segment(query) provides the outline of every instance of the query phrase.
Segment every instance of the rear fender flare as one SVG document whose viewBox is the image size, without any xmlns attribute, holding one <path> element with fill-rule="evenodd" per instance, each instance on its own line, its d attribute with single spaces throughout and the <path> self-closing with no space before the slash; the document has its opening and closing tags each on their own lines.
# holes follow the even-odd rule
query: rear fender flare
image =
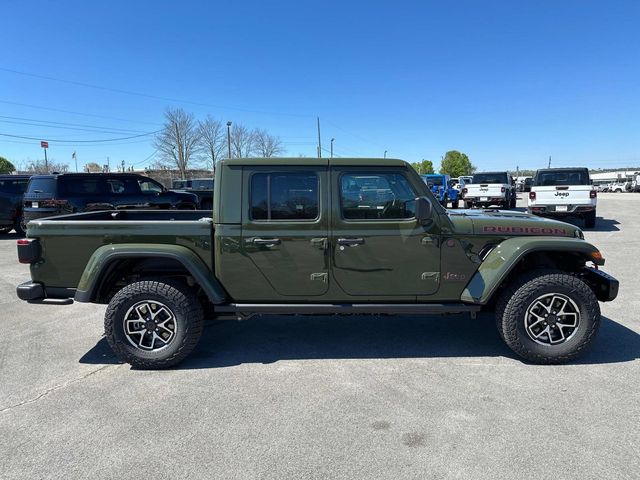
<svg viewBox="0 0 640 480">
<path fill-rule="evenodd" d="M 563 252 L 580 253 L 588 260 L 600 265 L 604 264 L 604 260 L 595 261 L 591 254 L 599 250 L 586 241 L 574 238 L 516 237 L 505 240 L 496 246 L 486 257 L 463 291 L 460 298 L 464 302 L 480 304 L 486 304 L 491 298 L 497 289 L 517 264 L 527 255 L 534 252 Z"/>
<path fill-rule="evenodd" d="M 89 260 L 81 277 L 76 291 L 75 300 L 79 302 L 91 302 L 95 301 L 102 279 L 112 262 L 125 259 L 165 258 L 178 261 L 192 275 L 196 282 L 203 290 L 211 302 L 215 304 L 220 304 L 225 302 L 227 295 L 225 291 L 213 274 L 211 270 L 194 252 L 184 246 L 160 244 L 114 244 L 102 246 L 95 251 Z"/>
</svg>

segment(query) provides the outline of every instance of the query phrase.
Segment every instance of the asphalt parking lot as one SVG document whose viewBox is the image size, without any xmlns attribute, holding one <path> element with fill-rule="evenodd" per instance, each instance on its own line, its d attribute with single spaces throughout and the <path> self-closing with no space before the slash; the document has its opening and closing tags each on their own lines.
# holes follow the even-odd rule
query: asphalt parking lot
<svg viewBox="0 0 640 480">
<path fill-rule="evenodd" d="M 586 238 L 600 248 L 606 259 L 604 270 L 621 280 L 620 295 L 614 303 L 602 304 L 603 324 L 593 349 L 576 363 L 562 366 L 536 366 L 520 362 L 500 340 L 490 316 L 468 317 L 256 317 L 244 322 L 211 322 L 198 349 L 186 363 L 171 371 L 137 371 L 118 363 L 101 335 L 104 307 L 84 304 L 60 305 L 26 304 L 15 297 L 15 286 L 28 278 L 28 267 L 16 263 L 15 235 L 0 238 L 0 479 L 69 478 L 394 478 L 544 478 L 639 478 L 640 466 L 640 292 L 638 285 L 640 238 L 640 194 L 600 194 L 597 229 L 585 231 Z"/>
</svg>

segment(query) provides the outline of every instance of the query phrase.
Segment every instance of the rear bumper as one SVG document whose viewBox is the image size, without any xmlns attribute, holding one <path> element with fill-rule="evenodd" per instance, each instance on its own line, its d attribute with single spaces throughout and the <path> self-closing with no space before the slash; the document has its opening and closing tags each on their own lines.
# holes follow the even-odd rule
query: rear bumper
<svg viewBox="0 0 640 480">
<path fill-rule="evenodd" d="M 17 286 L 16 293 L 19 299 L 30 302 L 49 298 L 52 299 L 65 299 L 74 298 L 75 294 L 75 289 L 58 287 L 46 287 L 41 283 L 31 281 L 27 281 Z"/>
<path fill-rule="evenodd" d="M 613 300 L 618 296 L 619 284 L 618 280 L 601 270 L 597 270 L 594 268 L 585 268 L 583 272 L 583 278 L 590 287 L 591 287 L 599 301 L 605 302 Z"/>
<path fill-rule="evenodd" d="M 532 214 L 561 217 L 572 216 L 579 216 L 596 210 L 596 206 L 591 204 L 587 205 L 567 205 L 567 211 L 556 211 L 556 205 L 536 205 L 527 207 L 528 212 Z"/>
</svg>

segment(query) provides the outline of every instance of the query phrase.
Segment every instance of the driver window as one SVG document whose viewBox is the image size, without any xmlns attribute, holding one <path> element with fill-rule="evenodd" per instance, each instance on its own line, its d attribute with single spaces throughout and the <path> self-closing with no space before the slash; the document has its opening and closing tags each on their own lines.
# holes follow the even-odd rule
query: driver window
<svg viewBox="0 0 640 480">
<path fill-rule="evenodd" d="M 347 173 L 341 176 L 341 201 L 343 218 L 350 220 L 401 220 L 415 217 L 415 200 L 417 194 L 408 181 L 401 173 L 365 173 L 351 174 Z"/>
<path fill-rule="evenodd" d="M 151 180 L 146 179 L 144 180 L 138 180 L 138 182 L 140 189 L 143 194 L 155 194 L 160 193 L 164 190 L 160 185 L 155 182 Z"/>
</svg>

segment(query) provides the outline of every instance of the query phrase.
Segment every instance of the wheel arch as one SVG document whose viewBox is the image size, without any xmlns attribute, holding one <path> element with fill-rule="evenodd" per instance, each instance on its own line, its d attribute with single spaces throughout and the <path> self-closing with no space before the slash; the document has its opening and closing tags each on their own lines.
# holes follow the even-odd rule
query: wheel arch
<svg viewBox="0 0 640 480">
<path fill-rule="evenodd" d="M 462 301 L 484 305 L 490 302 L 499 288 L 506 283 L 517 274 L 537 268 L 554 268 L 569 272 L 576 272 L 589 261 L 602 265 L 604 261 L 599 255 L 598 249 L 589 243 L 579 239 L 563 238 L 528 237 L 518 237 L 505 240 L 496 246 L 486 257 L 463 291 L 460 298 Z"/>
<path fill-rule="evenodd" d="M 211 270 L 194 252 L 183 246 L 178 245 L 150 244 L 120 244 L 102 246 L 95 251 L 89 260 L 81 277 L 76 291 L 75 300 L 79 302 L 104 302 L 105 296 L 119 278 L 127 274 L 138 274 L 142 276 L 189 276 L 193 278 L 193 282 L 200 287 L 210 301 L 215 304 L 223 303 L 227 297 L 226 292 L 214 276 Z"/>
</svg>

